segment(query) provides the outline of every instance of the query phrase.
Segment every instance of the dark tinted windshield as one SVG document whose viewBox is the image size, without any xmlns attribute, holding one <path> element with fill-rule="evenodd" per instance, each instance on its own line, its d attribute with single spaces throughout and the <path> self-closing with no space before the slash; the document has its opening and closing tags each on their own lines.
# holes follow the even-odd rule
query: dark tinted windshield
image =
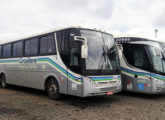
<svg viewBox="0 0 165 120">
<path fill-rule="evenodd" d="M 160 43 L 156 42 L 150 42 L 150 44 L 148 45 L 150 53 L 152 58 L 154 70 L 156 70 L 156 71 L 165 73 L 165 57 L 164 59 L 165 55 L 164 57 L 164 51 L 161 46 Z"/>
<path fill-rule="evenodd" d="M 121 45 L 123 45 L 123 53 L 128 63 L 133 66 L 141 69 L 148 70 L 150 69 L 150 62 L 148 58 L 146 48 L 144 44 L 134 44 L 126 43 Z"/>
<path fill-rule="evenodd" d="M 118 59 L 116 45 L 115 45 L 113 37 L 110 35 L 101 33 L 101 32 L 86 30 L 80 30 L 82 36 L 87 38 L 88 50 L 88 58 L 86 60 L 86 69 L 89 70 L 117 70 L 119 65 L 118 63 Z"/>
</svg>

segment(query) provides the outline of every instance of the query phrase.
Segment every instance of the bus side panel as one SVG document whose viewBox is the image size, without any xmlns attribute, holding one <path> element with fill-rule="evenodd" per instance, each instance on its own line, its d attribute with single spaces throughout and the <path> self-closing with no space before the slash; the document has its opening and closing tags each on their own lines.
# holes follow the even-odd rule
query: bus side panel
<svg viewBox="0 0 165 120">
<path fill-rule="evenodd" d="M 63 70 L 60 68 L 65 68 L 64 66 L 62 67 L 58 65 L 61 65 L 59 61 L 59 59 L 58 59 L 54 56 L 55 57 L 50 57 L 50 56 L 48 57 L 44 57 L 36 58 L 37 60 L 37 62 L 35 63 L 29 63 L 29 72 L 28 70 L 29 77 L 28 79 L 29 83 L 29 87 L 40 89 L 44 90 L 45 84 L 47 78 L 50 77 L 50 76 L 55 78 L 59 84 L 60 89 L 60 93 L 68 94 L 67 93 L 67 76 L 66 72 L 62 72 L 61 70 Z M 35 57 L 33 58 L 30 59 L 35 59 Z"/>
<path fill-rule="evenodd" d="M 42 63 L 29 63 L 29 69 L 27 73 L 28 75 L 28 86 L 33 88 L 40 89 L 44 89 L 44 85 L 46 77 L 45 79 L 45 76 L 50 72 L 48 71 L 52 71 L 52 69 L 48 64 Z"/>
<path fill-rule="evenodd" d="M 133 84 L 131 84 L 132 83 L 133 79 L 133 78 L 127 75 L 122 73 L 121 75 L 122 81 L 122 89 L 124 90 L 128 90 L 132 91 L 134 88 Z M 128 82 L 129 80 L 131 83 Z"/>
<path fill-rule="evenodd" d="M 152 84 L 150 79 L 146 79 L 145 77 L 137 77 L 139 78 L 134 78 L 134 83 L 133 83 L 135 86 L 135 91 L 145 93 L 152 93 Z"/>
<path fill-rule="evenodd" d="M 27 73 L 28 69 L 28 63 L 22 63 L 18 62 L 20 63 L 15 64 L 15 68 L 18 70 L 14 72 L 16 72 L 16 79 L 15 83 L 16 85 L 28 87 L 28 77 L 29 77 Z M 23 57 L 20 59 L 27 59 L 27 57 Z"/>
<path fill-rule="evenodd" d="M 82 96 L 82 83 L 81 82 L 83 81 L 79 82 L 73 81 L 69 76 L 68 79 L 68 94 L 71 95 L 78 96 Z"/>
<path fill-rule="evenodd" d="M 27 64 L 22 65 L 17 62 L 18 63 L 6 63 L 4 64 L 5 68 L 6 83 L 7 82 L 9 84 L 18 85 L 22 85 L 20 86 L 24 85 L 24 81 L 25 81 L 27 77 L 26 76 L 26 70 L 28 66 Z"/>
<path fill-rule="evenodd" d="M 125 68 L 124 70 L 122 67 L 123 72 L 122 70 L 122 78 L 123 90 L 127 90 L 132 91 L 144 93 L 152 93 L 152 83 L 150 78 L 151 77 L 147 75 L 149 74 L 148 72 L 137 69 L 133 68 L 135 69 L 130 70 Z M 138 74 L 142 74 L 140 75 Z M 143 77 L 142 75 L 143 74 Z"/>
<path fill-rule="evenodd" d="M 3 67 L 4 66 L 6 81 L 6 83 L 13 84 L 15 83 L 16 79 L 14 65 L 12 63 L 8 63 L 8 66 L 7 63 L 4 63 Z"/>
</svg>

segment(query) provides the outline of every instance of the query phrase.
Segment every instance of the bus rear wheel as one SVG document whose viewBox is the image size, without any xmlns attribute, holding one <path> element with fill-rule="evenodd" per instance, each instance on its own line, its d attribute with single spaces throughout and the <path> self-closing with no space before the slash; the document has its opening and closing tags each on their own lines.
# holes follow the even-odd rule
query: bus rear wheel
<svg viewBox="0 0 165 120">
<path fill-rule="evenodd" d="M 5 88 L 6 88 L 6 79 L 4 75 L 1 75 L 0 80 L 0 87 Z"/>
<path fill-rule="evenodd" d="M 59 87 L 58 83 L 55 79 L 51 78 L 48 82 L 46 87 L 46 91 L 48 95 L 48 97 L 54 100 L 56 100 L 60 99 Z"/>
</svg>

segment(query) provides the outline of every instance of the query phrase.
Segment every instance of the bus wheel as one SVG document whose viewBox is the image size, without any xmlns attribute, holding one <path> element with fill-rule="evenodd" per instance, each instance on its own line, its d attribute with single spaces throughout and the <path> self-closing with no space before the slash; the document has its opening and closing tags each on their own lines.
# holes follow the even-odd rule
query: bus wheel
<svg viewBox="0 0 165 120">
<path fill-rule="evenodd" d="M 57 100 L 60 98 L 59 87 L 59 86 L 56 80 L 52 78 L 48 81 L 46 88 L 48 89 L 46 89 L 47 91 L 48 96 L 52 99 Z"/>
<path fill-rule="evenodd" d="M 0 84 L 2 88 L 6 88 L 6 80 L 4 75 L 1 75 L 0 80 Z"/>
</svg>

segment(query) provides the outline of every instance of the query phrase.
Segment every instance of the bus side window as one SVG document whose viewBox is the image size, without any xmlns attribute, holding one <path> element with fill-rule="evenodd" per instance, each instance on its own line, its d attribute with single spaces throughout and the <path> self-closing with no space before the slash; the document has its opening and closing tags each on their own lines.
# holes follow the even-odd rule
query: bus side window
<svg viewBox="0 0 165 120">
<path fill-rule="evenodd" d="M 80 55 L 78 51 L 78 48 L 71 48 L 70 51 L 70 60 L 69 67 L 72 71 L 76 73 L 80 73 L 81 72 L 80 65 Z"/>
<path fill-rule="evenodd" d="M 23 41 L 19 42 L 13 43 L 13 57 L 19 57 L 23 55 Z"/>
<path fill-rule="evenodd" d="M 30 54 L 30 40 L 26 40 L 28 41 L 25 41 L 25 56 L 31 55 Z"/>
<path fill-rule="evenodd" d="M 6 57 L 11 57 L 11 44 L 5 44 L 7 45 L 3 45 L 3 55 L 4 59 Z"/>
<path fill-rule="evenodd" d="M 25 43 L 25 56 L 33 56 L 38 54 L 38 41 L 39 43 L 38 38 L 33 38 L 29 40 L 26 40 Z"/>
<path fill-rule="evenodd" d="M 77 49 L 78 48 L 72 48 L 70 51 L 70 66 L 79 66 L 79 55 Z"/>
<path fill-rule="evenodd" d="M 143 68 L 141 69 L 148 70 L 149 68 L 149 63 L 147 61 L 148 58 L 147 57 L 146 51 L 144 46 L 136 46 L 135 49 L 132 50 L 132 52 L 133 66 L 134 66 L 138 68 Z"/>
<path fill-rule="evenodd" d="M 2 46 L 0 46 L 0 59 L 2 56 Z"/>
<path fill-rule="evenodd" d="M 45 36 L 40 39 L 40 54 L 56 54 L 56 49 L 54 35 L 52 34 Z"/>
<path fill-rule="evenodd" d="M 53 53 L 57 54 L 56 53 L 56 49 L 54 37 L 53 35 L 49 35 L 48 38 L 48 54 Z"/>
<path fill-rule="evenodd" d="M 47 43 L 48 45 L 47 41 L 47 37 L 42 37 L 40 40 L 40 54 L 46 54 L 47 52 Z"/>
<path fill-rule="evenodd" d="M 127 61 L 131 66 L 133 62 L 131 61 L 133 61 L 132 58 L 132 46 L 129 44 L 122 44 L 123 46 L 123 53 Z"/>
<path fill-rule="evenodd" d="M 30 40 L 30 55 L 37 55 L 38 51 L 38 38 L 34 38 Z"/>
<path fill-rule="evenodd" d="M 134 51 L 134 66 L 141 67 L 143 67 L 144 61 L 144 55 L 141 50 L 138 50 Z"/>
</svg>

